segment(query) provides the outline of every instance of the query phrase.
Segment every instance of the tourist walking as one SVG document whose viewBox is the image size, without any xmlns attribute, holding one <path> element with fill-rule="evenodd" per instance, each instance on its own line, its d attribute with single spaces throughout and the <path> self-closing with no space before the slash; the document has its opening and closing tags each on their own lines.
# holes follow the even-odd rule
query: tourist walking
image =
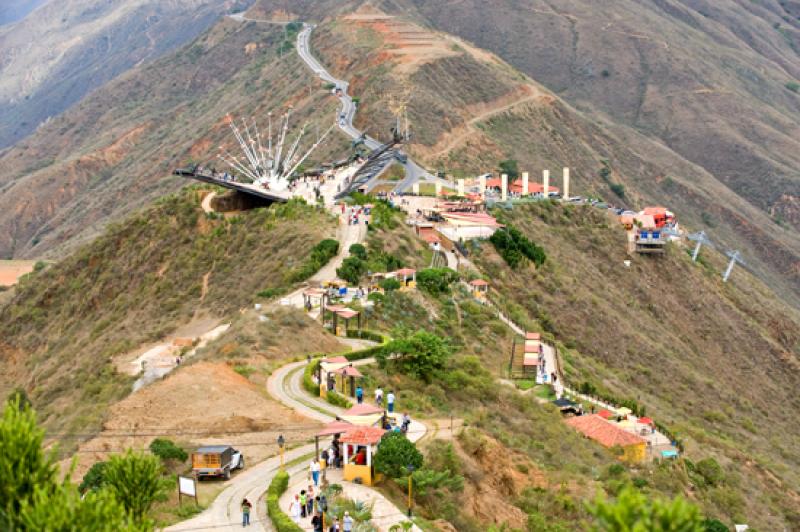
<svg viewBox="0 0 800 532">
<path fill-rule="evenodd" d="M 299 495 L 295 495 L 295 497 L 290 506 L 289 510 L 289 514 L 294 522 L 299 525 L 301 516 L 300 501 Z"/>
<path fill-rule="evenodd" d="M 341 532 L 341 529 L 338 518 L 334 518 L 334 520 L 332 524 L 329 529 L 329 532 Z"/>
<path fill-rule="evenodd" d="M 363 403 L 363 388 L 359 385 L 356 389 L 356 395 L 358 405 Z"/>
<path fill-rule="evenodd" d="M 319 511 L 317 511 L 312 518 L 311 522 L 314 532 L 323 532 L 323 525 L 322 518 Z"/>
<path fill-rule="evenodd" d="M 309 485 L 307 490 L 306 511 L 306 516 L 312 516 L 313 512 L 314 500 L 314 492 L 313 485 Z"/>
<path fill-rule="evenodd" d="M 352 517 L 350 515 L 348 511 L 345 511 L 343 519 L 343 532 L 352 532 L 354 521 Z"/>
<path fill-rule="evenodd" d="M 375 391 L 375 399 L 377 406 L 382 407 L 383 405 L 383 391 L 379 386 Z"/>
<path fill-rule="evenodd" d="M 300 516 L 304 518 L 308 515 L 306 513 L 307 501 L 307 497 L 306 492 L 305 490 L 301 490 L 299 499 L 300 509 Z"/>
<path fill-rule="evenodd" d="M 242 520 L 242 526 L 244 527 L 250 525 L 250 512 L 252 505 L 246 498 L 241 502 Z"/>
<path fill-rule="evenodd" d="M 320 464 L 318 460 L 312 460 L 309 467 L 309 470 L 315 487 L 319 485 L 320 469 Z"/>
<path fill-rule="evenodd" d="M 394 410 L 395 396 L 393 392 L 394 391 L 390 391 L 386 397 L 388 410 L 389 413 L 393 413 Z"/>
</svg>

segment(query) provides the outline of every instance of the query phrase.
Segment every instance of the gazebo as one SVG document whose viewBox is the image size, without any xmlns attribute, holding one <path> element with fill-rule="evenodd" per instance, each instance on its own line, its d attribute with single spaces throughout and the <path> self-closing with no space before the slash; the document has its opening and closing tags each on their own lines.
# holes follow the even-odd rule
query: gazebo
<svg viewBox="0 0 800 532">
<path fill-rule="evenodd" d="M 308 310 L 318 307 L 322 307 L 327 297 L 327 291 L 321 288 L 309 288 L 303 291 L 303 307 Z"/>
<path fill-rule="evenodd" d="M 318 372 L 318 379 L 320 387 L 320 397 L 326 397 L 329 390 L 336 390 L 337 381 L 335 371 L 349 365 L 350 361 L 346 358 L 342 356 L 326 358 L 320 361 Z"/>
<path fill-rule="evenodd" d="M 338 387 L 341 394 L 355 398 L 355 392 L 356 386 L 355 379 L 364 377 L 362 373 L 350 363 L 349 365 L 342 367 L 331 372 L 335 377 L 338 382 Z"/>
<path fill-rule="evenodd" d="M 325 478 L 325 472 L 328 464 L 322 462 L 320 458 L 319 443 L 319 438 L 327 436 L 336 436 L 345 433 L 355 427 L 346 421 L 342 421 L 337 419 L 325 425 L 322 430 L 315 435 L 315 459 L 320 462 L 320 466 L 323 473 L 323 478 Z"/>
<path fill-rule="evenodd" d="M 326 312 L 331 314 L 331 322 L 332 332 L 338 336 L 346 336 L 350 326 L 350 322 L 353 318 L 357 318 L 357 327 L 359 331 L 362 327 L 361 320 L 361 312 L 339 305 L 323 306 L 322 315 L 323 326 L 325 323 Z M 344 321 L 344 329 L 341 329 L 339 323 L 340 319 Z"/>
<path fill-rule="evenodd" d="M 489 283 L 482 279 L 475 279 L 469 283 L 471 290 L 473 296 L 477 299 L 482 301 L 485 300 L 488 294 Z"/>
<path fill-rule="evenodd" d="M 409 268 L 403 268 L 394 272 L 398 281 L 400 282 L 403 288 L 414 288 L 416 285 L 416 270 Z"/>
<path fill-rule="evenodd" d="M 381 475 L 374 472 L 373 457 L 386 430 L 375 427 L 357 427 L 348 431 L 340 438 L 343 448 L 343 461 L 344 465 L 343 480 L 348 481 L 354 481 L 359 480 L 363 485 L 371 486 L 380 479 Z"/>
<path fill-rule="evenodd" d="M 523 361 L 523 370 L 527 373 L 531 372 L 536 373 L 541 363 L 541 352 L 540 333 L 528 332 L 525 337 Z"/>
</svg>

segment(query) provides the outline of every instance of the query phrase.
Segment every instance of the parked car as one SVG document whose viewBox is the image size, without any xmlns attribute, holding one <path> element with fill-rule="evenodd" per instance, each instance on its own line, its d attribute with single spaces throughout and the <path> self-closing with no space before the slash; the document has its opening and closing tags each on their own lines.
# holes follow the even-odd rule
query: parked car
<svg viewBox="0 0 800 532">
<path fill-rule="evenodd" d="M 230 479 L 232 471 L 236 469 L 243 469 L 245 465 L 243 454 L 230 446 L 223 445 L 200 447 L 196 452 L 192 453 L 192 466 L 193 472 L 198 479 L 206 477 L 222 477 L 226 479 Z"/>
</svg>

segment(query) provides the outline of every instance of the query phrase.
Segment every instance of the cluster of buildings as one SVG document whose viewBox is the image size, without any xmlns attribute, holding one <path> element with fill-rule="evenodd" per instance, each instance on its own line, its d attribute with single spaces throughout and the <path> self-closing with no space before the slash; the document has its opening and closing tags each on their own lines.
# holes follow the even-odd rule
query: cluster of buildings
<svg viewBox="0 0 800 532">
<path fill-rule="evenodd" d="M 666 242 L 679 237 L 679 226 L 675 215 L 665 207 L 660 206 L 647 207 L 640 212 L 624 211 L 619 214 L 619 220 L 628 233 L 628 253 L 663 253 Z"/>
</svg>

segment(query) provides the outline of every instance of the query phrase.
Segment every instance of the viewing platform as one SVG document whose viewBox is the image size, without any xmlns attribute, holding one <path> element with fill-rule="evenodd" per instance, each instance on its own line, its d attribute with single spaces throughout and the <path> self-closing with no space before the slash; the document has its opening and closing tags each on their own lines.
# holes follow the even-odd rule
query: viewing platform
<svg viewBox="0 0 800 532">
<path fill-rule="evenodd" d="M 290 198 L 292 194 L 288 191 L 273 191 L 257 185 L 221 178 L 226 174 L 219 174 L 213 175 L 209 172 L 197 171 L 193 168 L 179 168 L 174 171 L 173 174 L 237 191 L 270 202 L 287 202 Z"/>
</svg>

